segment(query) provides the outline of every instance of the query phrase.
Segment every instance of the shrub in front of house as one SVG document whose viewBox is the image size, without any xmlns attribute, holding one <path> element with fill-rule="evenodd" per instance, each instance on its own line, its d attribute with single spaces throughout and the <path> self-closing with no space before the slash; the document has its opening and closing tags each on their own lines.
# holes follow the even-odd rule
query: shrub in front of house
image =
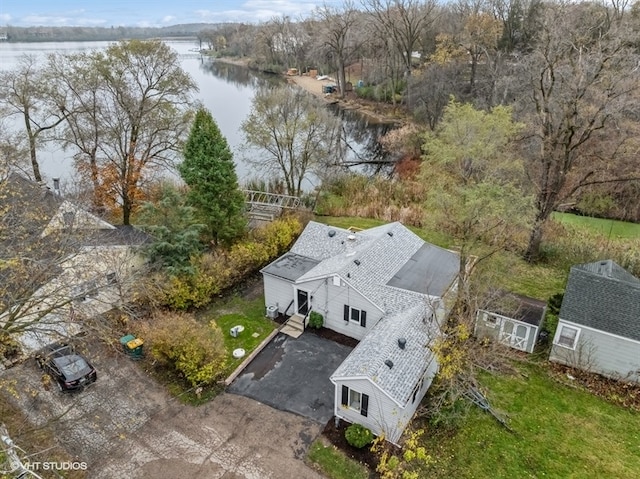
<svg viewBox="0 0 640 479">
<path fill-rule="evenodd" d="M 323 325 L 324 321 L 323 315 L 315 311 L 312 311 L 309 316 L 309 327 L 316 329 L 320 329 Z"/>
<path fill-rule="evenodd" d="M 293 241 L 300 235 L 303 226 L 300 220 L 293 216 L 278 219 L 261 228 L 254 231 L 251 238 L 237 243 L 227 250 L 220 250 L 207 253 L 191 260 L 194 273 L 189 275 L 163 276 L 153 281 L 154 285 L 145 289 L 151 303 L 179 310 L 186 310 L 205 306 L 215 297 L 242 280 L 288 250 Z"/>
<path fill-rule="evenodd" d="M 373 433 L 367 428 L 359 424 L 353 424 L 347 428 L 345 432 L 345 437 L 348 443 L 352 446 L 358 448 L 362 448 L 372 443 L 374 439 Z"/>
</svg>

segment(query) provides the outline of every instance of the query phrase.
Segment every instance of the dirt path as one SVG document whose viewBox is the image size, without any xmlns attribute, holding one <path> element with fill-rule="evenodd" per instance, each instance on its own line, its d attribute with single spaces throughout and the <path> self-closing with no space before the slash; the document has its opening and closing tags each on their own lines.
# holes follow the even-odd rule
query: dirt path
<svg viewBox="0 0 640 479">
<path fill-rule="evenodd" d="M 335 84 L 335 82 L 330 80 L 318 80 L 312 77 L 300 75 L 293 76 L 288 76 L 287 79 L 292 83 L 294 83 L 307 91 L 315 96 L 319 98 L 325 99 L 326 97 L 322 90 L 324 85 Z"/>
<path fill-rule="evenodd" d="M 114 477 L 168 479 L 183 477 L 238 479 L 322 479 L 320 475 L 304 464 L 303 459 L 310 444 L 319 433 L 321 428 L 319 424 L 295 415 L 276 410 L 247 398 L 231 394 L 222 394 L 208 404 L 198 408 L 184 407 L 177 411 L 173 408 L 160 413 L 131 436 L 125 439 L 97 464 L 93 465 L 89 477 L 96 479 L 110 479 Z"/>
</svg>

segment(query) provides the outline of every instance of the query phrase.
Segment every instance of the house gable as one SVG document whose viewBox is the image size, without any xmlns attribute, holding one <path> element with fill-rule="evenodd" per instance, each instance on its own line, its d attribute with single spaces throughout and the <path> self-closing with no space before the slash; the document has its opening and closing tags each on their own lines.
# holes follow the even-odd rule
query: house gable
<svg viewBox="0 0 640 479">
<path fill-rule="evenodd" d="M 115 230 L 116 227 L 66 200 L 63 200 L 58 209 L 42 232 L 41 236 L 44 237 L 54 232 L 66 229 L 83 230 Z"/>
<path fill-rule="evenodd" d="M 365 377 L 374 384 L 400 407 L 404 407 L 413 394 L 416 384 L 420 382 L 431 363 L 435 361 L 435 356 L 428 347 L 437 333 L 430 309 L 421 305 L 417 305 L 407 310 L 383 317 L 364 339 L 356 347 L 330 377 L 333 382 L 356 377 Z"/>
<path fill-rule="evenodd" d="M 608 260 L 571 267 L 570 273 L 560 311 L 559 318 L 573 323 L 582 325 L 616 335 L 640 341 L 640 280 L 627 272 L 612 261 Z"/>
</svg>

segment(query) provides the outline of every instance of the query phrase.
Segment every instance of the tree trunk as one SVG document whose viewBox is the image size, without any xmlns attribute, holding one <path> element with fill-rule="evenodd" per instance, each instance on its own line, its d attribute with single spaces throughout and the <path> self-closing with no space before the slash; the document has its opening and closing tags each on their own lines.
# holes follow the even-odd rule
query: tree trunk
<svg viewBox="0 0 640 479">
<path fill-rule="evenodd" d="M 130 201 L 127 196 L 122 198 L 123 202 L 122 208 L 123 216 L 123 225 L 130 225 L 130 219 L 132 207 L 131 201 Z"/>
<path fill-rule="evenodd" d="M 28 109 L 25 109 L 24 116 L 25 125 L 27 133 L 28 138 L 30 155 L 31 163 L 34 175 L 35 182 L 42 182 L 42 177 L 40 172 L 39 165 L 37 159 L 36 143 L 36 139 L 31 127 L 30 117 Z"/>
<path fill-rule="evenodd" d="M 343 60 L 339 58 L 338 65 L 338 80 L 340 92 L 340 98 L 343 99 L 346 93 L 346 80 L 345 65 Z"/>
<path fill-rule="evenodd" d="M 527 248 L 525 255 L 525 260 L 530 263 L 534 263 L 539 259 L 540 253 L 540 249 L 542 238 L 542 230 L 545 220 L 546 219 L 541 218 L 537 218 L 531 231 Z"/>
</svg>

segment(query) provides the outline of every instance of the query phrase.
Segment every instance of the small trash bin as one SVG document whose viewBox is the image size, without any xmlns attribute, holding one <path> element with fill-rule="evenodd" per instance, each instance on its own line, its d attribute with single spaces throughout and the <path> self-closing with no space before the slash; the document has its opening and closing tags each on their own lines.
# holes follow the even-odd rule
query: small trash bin
<svg viewBox="0 0 640 479">
<path fill-rule="evenodd" d="M 124 352 L 130 357 L 135 360 L 141 359 L 143 356 L 143 348 L 144 342 L 141 338 L 137 338 L 133 335 L 127 335 L 120 338 L 120 341 L 123 346 Z"/>
</svg>

